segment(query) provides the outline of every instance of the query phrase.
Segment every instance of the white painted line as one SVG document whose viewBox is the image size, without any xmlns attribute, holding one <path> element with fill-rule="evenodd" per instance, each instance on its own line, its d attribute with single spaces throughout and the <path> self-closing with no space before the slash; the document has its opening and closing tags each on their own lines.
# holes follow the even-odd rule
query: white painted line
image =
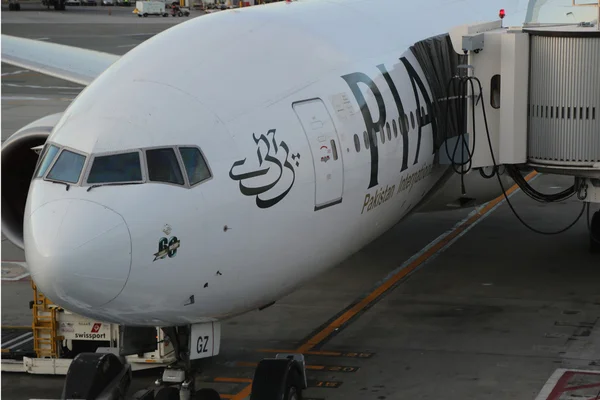
<svg viewBox="0 0 600 400">
<path fill-rule="evenodd" d="M 67 101 L 69 102 L 74 100 L 74 98 L 45 98 L 41 97 L 23 96 L 3 96 L 2 95 L 1 100 L 10 101 Z"/>
<path fill-rule="evenodd" d="M 51 99 L 47 98 L 35 97 L 21 96 L 3 96 L 2 95 L 1 100 L 8 100 L 6 101 L 15 100 L 20 100 L 39 101 L 47 101 Z"/>
<path fill-rule="evenodd" d="M 33 341 L 33 333 L 30 332 L 29 334 L 31 335 L 30 337 L 20 342 L 13 345 L 13 347 L 17 347 L 22 345 L 31 341 Z"/>
<path fill-rule="evenodd" d="M 600 371 L 594 370 L 568 369 L 561 368 L 556 370 L 550 377 L 547 381 L 538 395 L 534 400 L 547 400 L 552 393 L 559 381 L 562 376 L 567 372 L 584 373 L 588 374 L 592 373 L 600 375 Z"/>
<path fill-rule="evenodd" d="M 556 385 L 561 376 L 566 372 L 566 369 L 557 369 L 551 376 L 546 383 L 535 400 L 547 400 L 547 399 Z"/>
<path fill-rule="evenodd" d="M 1 281 L 18 281 L 30 276 L 30 272 L 27 272 L 23 274 L 15 277 L 3 277 L 2 276 Z M 22 261 L 11 261 L 3 260 L 1 261 L 4 265 L 4 263 L 9 264 L 15 264 L 23 268 L 28 271 L 28 268 L 26 262 Z"/>
<path fill-rule="evenodd" d="M 137 46 L 137 44 L 129 44 L 125 45 L 120 45 L 116 47 L 121 48 L 133 47 Z"/>
<path fill-rule="evenodd" d="M 26 340 L 28 341 L 31 340 L 33 335 L 32 332 L 27 332 L 17 337 L 6 342 L 3 342 L 2 345 L 3 348 L 7 348 L 9 349 L 12 347 L 5 347 L 17 341 L 26 337 L 31 336 L 31 339 Z M 16 344 L 12 346 L 14 347 L 18 345 L 19 344 Z"/>
<path fill-rule="evenodd" d="M 31 72 L 28 70 L 17 70 L 17 71 L 2 73 L 1 76 L 5 76 L 16 75 L 27 72 Z"/>
<path fill-rule="evenodd" d="M 3 278 L 0 280 L 5 281 L 18 281 L 27 277 L 31 274 L 27 273 L 26 273 L 19 276 L 12 278 Z"/>
<path fill-rule="evenodd" d="M 85 87 L 79 86 L 72 87 L 64 86 L 48 86 L 30 85 L 24 84 L 6 83 L 2 83 L 2 86 L 21 88 L 43 89 L 48 89 L 69 90 L 81 90 Z"/>
<path fill-rule="evenodd" d="M 51 39 L 47 37 L 44 37 L 40 38 L 36 38 L 32 40 L 37 40 L 42 41 L 49 40 Z"/>
</svg>

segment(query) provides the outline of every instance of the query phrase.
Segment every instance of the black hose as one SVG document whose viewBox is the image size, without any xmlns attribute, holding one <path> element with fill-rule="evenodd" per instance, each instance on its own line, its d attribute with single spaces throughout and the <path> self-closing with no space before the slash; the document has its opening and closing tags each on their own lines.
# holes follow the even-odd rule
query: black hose
<svg viewBox="0 0 600 400">
<path fill-rule="evenodd" d="M 502 190 L 507 203 L 515 216 L 524 226 L 536 233 L 546 235 L 553 235 L 563 233 L 575 225 L 581 218 L 586 208 L 587 204 L 585 202 L 579 214 L 575 220 L 567 226 L 557 231 L 549 232 L 539 230 L 528 225 L 518 214 L 514 208 L 508 197 L 500 176 L 496 171 L 495 175 L 497 176 L 499 184 Z M 497 168 L 498 166 L 496 162 L 491 141 L 485 108 L 485 102 L 482 102 L 482 108 L 486 132 L 489 147 L 494 167 Z M 484 93 L 483 92 L 481 81 L 476 77 L 468 77 L 469 80 L 473 80 L 478 83 L 480 94 Z M 574 194 L 574 187 L 566 190 L 558 194 L 548 196 L 555 196 L 569 191 L 572 189 Z M 532 189 L 527 183 L 527 186 L 523 186 L 528 190 L 531 188 L 532 193 L 540 193 Z M 473 135 L 475 136 L 475 126 L 473 126 L 474 131 Z"/>
</svg>

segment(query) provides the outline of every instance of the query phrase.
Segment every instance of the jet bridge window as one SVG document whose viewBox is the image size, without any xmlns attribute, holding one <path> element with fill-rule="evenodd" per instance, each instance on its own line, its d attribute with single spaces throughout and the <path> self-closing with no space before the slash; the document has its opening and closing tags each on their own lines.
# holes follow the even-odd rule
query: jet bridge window
<svg viewBox="0 0 600 400">
<path fill-rule="evenodd" d="M 190 185 L 192 186 L 210 178 L 211 177 L 211 173 L 205 160 L 199 149 L 194 147 L 180 147 L 179 150 L 184 163 Z"/>
<path fill-rule="evenodd" d="M 93 164 L 86 182 L 90 184 L 112 183 L 135 182 L 142 181 L 142 175 L 140 163 L 140 152 L 131 152 L 129 153 L 117 154 L 102 156 L 96 156 L 93 161 Z"/>
<path fill-rule="evenodd" d="M 177 158 L 173 149 L 171 148 L 162 148 L 158 149 L 146 150 L 146 154 L 148 169 L 148 177 L 150 181 L 170 183 L 180 185 L 184 185 L 184 179 Z"/>
<path fill-rule="evenodd" d="M 63 150 L 60 154 L 56 162 L 48 174 L 46 179 L 70 183 L 77 183 L 81 174 L 86 157 L 68 150 Z"/>
<path fill-rule="evenodd" d="M 36 178 L 42 177 L 45 173 L 53 161 L 59 150 L 58 146 L 51 145 L 45 149 L 40 158 L 41 162 L 38 165 L 38 169 L 35 175 Z"/>
</svg>

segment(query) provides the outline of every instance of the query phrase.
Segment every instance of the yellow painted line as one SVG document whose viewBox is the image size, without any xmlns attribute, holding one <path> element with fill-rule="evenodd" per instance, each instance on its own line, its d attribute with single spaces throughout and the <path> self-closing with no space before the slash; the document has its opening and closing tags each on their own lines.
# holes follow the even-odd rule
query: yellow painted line
<svg viewBox="0 0 600 400">
<path fill-rule="evenodd" d="M 241 367 L 257 367 L 259 363 L 251 362 L 243 362 L 241 361 L 236 363 L 236 366 Z M 321 371 L 323 370 L 327 367 L 323 365 L 305 365 L 306 369 L 310 370 L 314 370 Z"/>
<path fill-rule="evenodd" d="M 222 377 L 218 377 L 214 378 L 215 383 L 216 382 L 239 383 L 251 383 L 253 379 L 247 378 L 240 378 Z"/>
<path fill-rule="evenodd" d="M 461 224 L 454 229 L 454 231 L 434 245 L 403 269 L 391 277 L 374 290 L 363 300 L 347 311 L 311 338 L 304 344 L 294 351 L 287 350 L 265 349 L 259 349 L 258 352 L 277 353 L 291 353 L 298 352 L 303 354 L 318 355 L 340 356 L 345 353 L 340 352 L 320 351 L 311 351 L 311 349 L 317 345 L 338 328 L 392 287 L 396 283 L 438 252 L 476 222 L 494 209 L 505 198 L 503 193 L 502 195 L 489 202 Z M 231 397 L 221 397 L 233 400 L 244 400 L 250 395 L 252 385 L 251 383 L 241 391 Z M 510 189 L 506 191 L 507 198 L 518 189 L 518 185 L 513 185 Z M 529 181 L 538 174 L 534 171 L 526 176 L 524 180 Z"/>
<path fill-rule="evenodd" d="M 305 354 L 320 343 L 374 301 L 385 292 L 389 290 L 399 281 L 413 271 L 419 266 L 441 250 L 450 242 L 488 213 L 504 199 L 504 193 L 488 203 L 457 227 L 449 234 L 426 251 L 410 263 L 404 268 L 385 281 L 362 300 L 312 337 L 295 351 Z M 518 185 L 514 184 L 505 194 L 508 196 L 518 189 Z M 537 173 L 535 171 L 526 176 L 526 180 L 532 179 Z"/>
<path fill-rule="evenodd" d="M 301 353 L 309 355 L 332 356 L 341 356 L 346 353 L 334 351 L 306 351 Z M 287 349 L 289 350 L 273 349 L 259 349 L 258 352 L 273 353 L 298 353 L 298 350 L 293 350 Z"/>
<path fill-rule="evenodd" d="M 10 349 L 1 349 L 1 353 L 9 353 L 10 351 Z"/>
<path fill-rule="evenodd" d="M 232 397 L 231 396 L 231 400 L 243 400 L 250 395 L 252 386 L 252 384 L 247 385 L 244 389 Z"/>
</svg>

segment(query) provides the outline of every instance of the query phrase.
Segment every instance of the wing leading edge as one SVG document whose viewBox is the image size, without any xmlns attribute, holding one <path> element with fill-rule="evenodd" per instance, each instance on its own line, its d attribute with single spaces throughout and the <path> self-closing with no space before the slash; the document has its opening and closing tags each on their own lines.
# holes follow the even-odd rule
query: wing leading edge
<svg viewBox="0 0 600 400">
<path fill-rule="evenodd" d="M 91 50 L 11 36 L 2 34 L 1 61 L 5 63 L 27 69 L 58 78 L 87 86 L 98 76 L 121 57 L 120 56 Z"/>
</svg>

